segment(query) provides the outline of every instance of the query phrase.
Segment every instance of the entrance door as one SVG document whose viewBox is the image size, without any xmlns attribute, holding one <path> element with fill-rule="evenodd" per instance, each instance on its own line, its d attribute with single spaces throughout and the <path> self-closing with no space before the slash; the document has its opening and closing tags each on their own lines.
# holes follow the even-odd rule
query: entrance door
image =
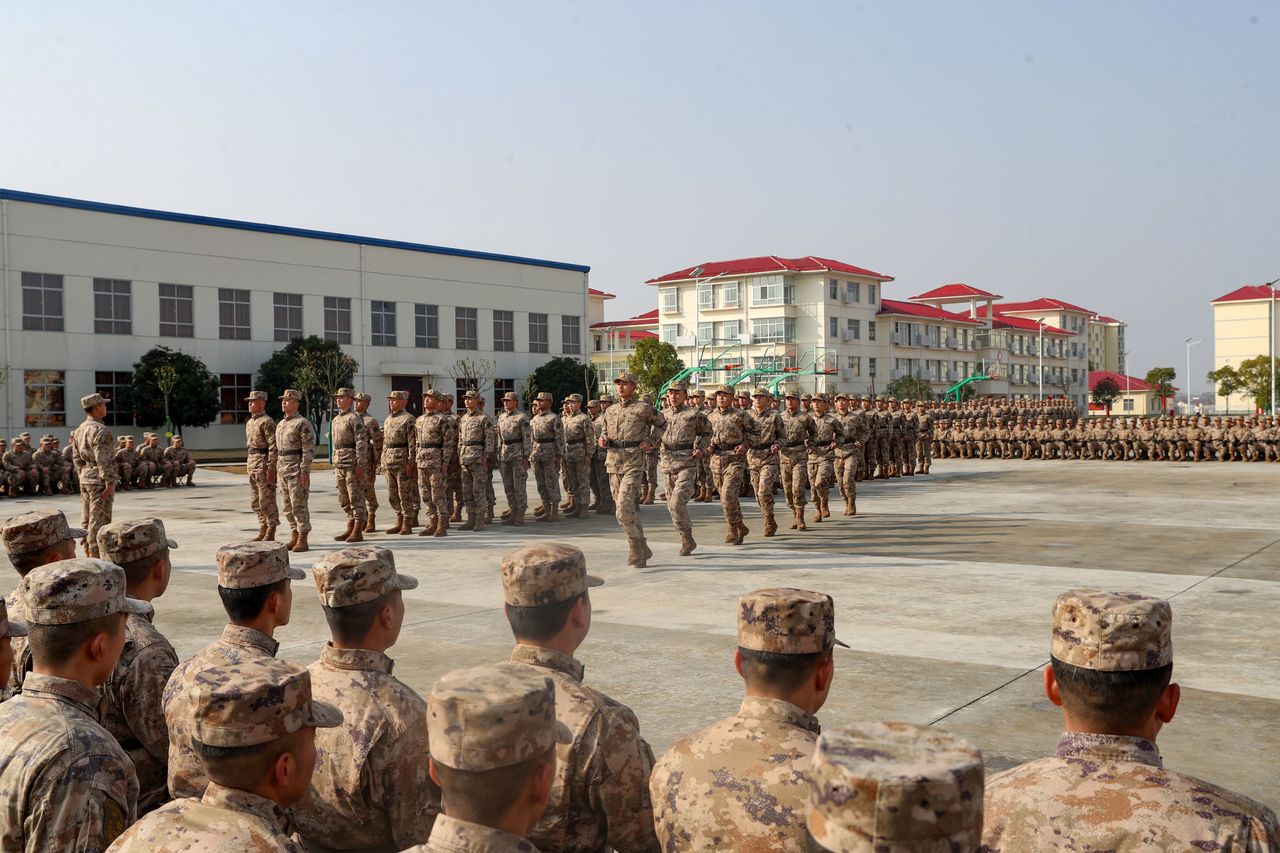
<svg viewBox="0 0 1280 853">
<path fill-rule="evenodd" d="M 422 414 L 421 400 L 423 389 L 422 377 L 404 376 L 391 376 L 391 387 L 393 391 L 407 391 L 409 397 L 406 409 L 416 417 Z"/>
</svg>

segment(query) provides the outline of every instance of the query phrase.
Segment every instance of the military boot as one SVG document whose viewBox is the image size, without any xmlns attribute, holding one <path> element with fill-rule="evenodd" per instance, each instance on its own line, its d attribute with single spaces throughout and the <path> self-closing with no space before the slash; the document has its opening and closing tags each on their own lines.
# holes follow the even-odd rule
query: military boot
<svg viewBox="0 0 1280 853">
<path fill-rule="evenodd" d="M 789 529 L 795 530 L 799 530 L 799 522 L 801 514 L 800 512 L 794 504 L 788 504 L 793 514 L 793 521 Z"/>
<path fill-rule="evenodd" d="M 733 544 L 737 545 L 741 545 L 746 536 L 750 531 L 740 518 L 736 523 L 736 529 L 735 527 L 736 536 Z"/>
<path fill-rule="evenodd" d="M 642 502 L 646 505 L 653 505 L 655 502 L 655 487 L 651 485 L 647 487 L 647 488 Z"/>
<path fill-rule="evenodd" d="M 417 513 L 412 516 L 406 515 L 403 519 L 399 532 L 400 535 L 407 535 L 412 533 L 414 528 L 418 525 Z"/>
<path fill-rule="evenodd" d="M 515 514 L 513 510 L 509 510 L 501 514 L 501 515 L 498 523 L 503 526 L 510 526 L 514 524 L 514 520 Z"/>
<path fill-rule="evenodd" d="M 525 510 L 519 510 L 514 513 L 512 522 L 513 526 L 524 526 L 525 522 Z"/>
<path fill-rule="evenodd" d="M 541 503 L 536 507 L 534 509 L 534 513 L 535 517 L 540 518 L 546 514 L 547 508 L 545 503 Z"/>
<path fill-rule="evenodd" d="M 437 527 L 439 524 L 439 516 L 432 517 L 428 516 L 428 522 L 418 533 L 419 536 L 433 536 Z"/>
<path fill-rule="evenodd" d="M 681 547 L 679 554 L 681 556 L 687 556 L 691 555 L 696 547 L 696 543 L 692 535 L 691 531 L 680 531 Z"/>
<path fill-rule="evenodd" d="M 485 518 L 485 522 L 486 524 L 494 522 L 493 504 L 486 507 Z"/>
<path fill-rule="evenodd" d="M 470 531 L 475 529 L 475 520 L 473 514 L 468 510 L 466 514 L 466 520 L 458 526 L 458 530 Z"/>
<path fill-rule="evenodd" d="M 447 536 L 448 520 L 443 514 L 437 517 L 437 522 L 431 534 L 432 536 L 437 538 Z"/>
<path fill-rule="evenodd" d="M 395 523 L 389 528 L 383 531 L 388 534 L 394 534 L 399 533 L 403 523 L 403 516 L 397 514 Z"/>
<path fill-rule="evenodd" d="M 345 539 L 348 544 L 364 541 L 363 532 L 363 525 L 354 522 L 351 534 Z"/>
<path fill-rule="evenodd" d="M 347 541 L 348 537 L 350 537 L 354 531 L 355 527 L 355 522 L 353 519 L 349 519 L 345 530 L 332 538 L 336 541 Z"/>
<path fill-rule="evenodd" d="M 829 498 L 826 494 L 821 497 L 821 513 L 823 518 L 830 518 Z"/>
<path fill-rule="evenodd" d="M 366 522 L 362 531 L 368 533 L 373 533 L 377 532 L 376 525 L 376 520 L 374 512 L 370 511 L 368 514 Z"/>
<path fill-rule="evenodd" d="M 777 524 L 773 512 L 771 511 L 766 514 L 765 518 L 763 534 L 766 537 L 773 537 L 777 530 Z"/>
<path fill-rule="evenodd" d="M 292 529 L 290 539 L 286 546 L 288 550 L 292 551 L 295 545 L 297 544 L 299 536 L 297 529 Z"/>
<path fill-rule="evenodd" d="M 577 509 L 577 513 L 576 517 L 581 519 L 585 519 L 589 517 L 589 507 L 585 506 L 579 506 Z"/>
<path fill-rule="evenodd" d="M 258 535 L 251 541 L 262 541 L 266 539 L 268 527 L 264 524 L 260 525 Z"/>
<path fill-rule="evenodd" d="M 455 501 L 454 503 L 452 512 L 448 520 L 455 523 L 462 521 L 462 508 L 461 503 Z"/>
<path fill-rule="evenodd" d="M 296 541 L 290 550 L 296 553 L 305 552 L 309 550 L 308 539 L 308 533 L 299 533 Z"/>
<path fill-rule="evenodd" d="M 560 519 L 558 506 L 552 502 L 548 507 L 547 515 L 540 520 L 551 522 L 558 522 Z"/>
<path fill-rule="evenodd" d="M 629 547 L 627 565 L 642 568 L 646 566 L 646 558 L 643 551 L 640 546 L 640 540 L 636 539 L 629 539 Z"/>
<path fill-rule="evenodd" d="M 275 541 L 276 526 L 270 525 L 266 528 L 266 532 L 262 541 Z"/>
<path fill-rule="evenodd" d="M 559 504 L 559 509 L 567 513 L 573 505 L 574 499 L 571 495 L 567 499 Z"/>
<path fill-rule="evenodd" d="M 822 506 L 822 496 L 816 493 L 813 497 L 813 502 L 815 509 L 815 513 L 812 520 L 815 523 L 821 523 L 823 519 Z"/>
<path fill-rule="evenodd" d="M 514 511 L 509 507 L 501 513 L 501 518 L 505 524 L 511 517 Z"/>
<path fill-rule="evenodd" d="M 563 512 L 566 518 L 575 517 L 578 513 L 578 508 L 576 503 L 576 499 L 574 496 L 570 496 L 568 500 L 559 505 L 559 511 Z"/>
<path fill-rule="evenodd" d="M 808 529 L 804 515 L 804 504 L 797 504 L 794 510 L 795 514 L 796 525 L 795 530 L 804 531 Z"/>
</svg>

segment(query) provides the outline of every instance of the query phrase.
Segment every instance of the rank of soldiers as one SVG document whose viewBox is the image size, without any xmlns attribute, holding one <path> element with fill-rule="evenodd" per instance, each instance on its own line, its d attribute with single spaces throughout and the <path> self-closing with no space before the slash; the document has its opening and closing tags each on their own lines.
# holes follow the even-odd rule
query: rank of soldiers
<svg viewBox="0 0 1280 853">
<path fill-rule="evenodd" d="M 41 510 L 8 519 L 0 534 L 20 585 L 0 606 L 0 670 L 8 679 L 0 704 L 0 849 L 30 851 L 423 851 L 437 853 L 572 851 L 1012 851 L 1277 851 L 1280 831 L 1274 811 L 1241 795 L 1165 767 L 1156 740 L 1177 713 L 1182 693 L 1171 680 L 1173 615 L 1170 602 L 1141 595 L 1075 588 L 1056 597 L 1046 634 L 1052 662 L 1043 672 L 1045 698 L 1063 709 L 1064 731 L 1054 754 L 987 777 L 979 745 L 936 728 L 880 720 L 824 731 L 818 716 L 831 696 L 838 645 L 835 603 L 829 595 L 803 589 L 763 588 L 738 597 L 735 666 L 743 684 L 742 704 L 733 715 L 680 739 L 656 761 L 632 709 L 586 684 L 579 654 L 591 631 L 592 590 L 604 585 L 573 545 L 539 541 L 506 554 L 497 568 L 514 647 L 507 661 L 447 672 L 424 697 L 394 675 L 391 657 L 419 580 L 398 571 L 391 550 L 364 543 L 328 553 L 311 566 L 311 579 L 331 637 L 309 668 L 277 659 L 280 631 L 291 623 L 295 582 L 307 579 L 283 543 L 259 540 L 225 545 L 217 550 L 217 594 L 229 619 L 221 636 L 182 663 L 151 617 L 169 582 L 175 543 L 157 518 L 113 522 L 98 530 L 99 558 L 76 558 L 74 542 L 88 531 L 71 528 L 60 511 Z"/>
</svg>

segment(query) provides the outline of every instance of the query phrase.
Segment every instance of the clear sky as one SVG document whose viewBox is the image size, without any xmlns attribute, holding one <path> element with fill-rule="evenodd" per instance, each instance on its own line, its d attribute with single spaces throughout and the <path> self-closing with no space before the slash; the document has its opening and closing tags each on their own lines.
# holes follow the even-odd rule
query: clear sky
<svg viewBox="0 0 1280 853">
<path fill-rule="evenodd" d="M 1207 339 L 1193 354 L 1197 391 L 1210 364 L 1212 298 L 1280 275 L 1280 3 L 1221 0 L 878 2 L 633 2 L 530 0 L 519 2 L 117 2 L 9 3 L 3 15 L 6 78 L 0 103 L 0 186 L 104 201 L 590 263 L 593 285 L 618 294 L 610 316 L 628 316 L 656 305 L 648 278 L 703 261 L 762 254 L 828 256 L 894 275 L 885 296 L 905 298 L 940 284 L 961 281 L 1016 299 L 1055 296 L 1128 321 L 1132 369 L 1173 364 L 1182 380 L 1187 336 Z"/>
</svg>

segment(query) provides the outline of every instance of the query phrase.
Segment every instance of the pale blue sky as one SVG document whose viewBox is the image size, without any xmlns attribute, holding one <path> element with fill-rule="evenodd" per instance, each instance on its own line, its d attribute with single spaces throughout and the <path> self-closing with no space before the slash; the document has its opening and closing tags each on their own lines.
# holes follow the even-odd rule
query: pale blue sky
<svg viewBox="0 0 1280 853">
<path fill-rule="evenodd" d="M 731 2 L 297 2 L 9 3 L 3 17 L 7 76 L 0 115 L 0 185 L 23 190 L 589 263 L 594 286 L 617 293 L 614 316 L 634 314 L 656 304 L 645 279 L 702 261 L 760 254 L 829 256 L 895 275 L 885 296 L 903 298 L 958 280 L 1018 299 L 1052 295 L 1128 320 L 1133 371 L 1168 363 L 1184 373 L 1184 337 L 1212 337 L 1210 300 L 1239 286 L 1280 276 L 1277 151 L 1280 146 L 1280 4 L 1261 2 Z M 1194 351 L 1198 390 L 1210 365 L 1208 343 Z"/>
</svg>

